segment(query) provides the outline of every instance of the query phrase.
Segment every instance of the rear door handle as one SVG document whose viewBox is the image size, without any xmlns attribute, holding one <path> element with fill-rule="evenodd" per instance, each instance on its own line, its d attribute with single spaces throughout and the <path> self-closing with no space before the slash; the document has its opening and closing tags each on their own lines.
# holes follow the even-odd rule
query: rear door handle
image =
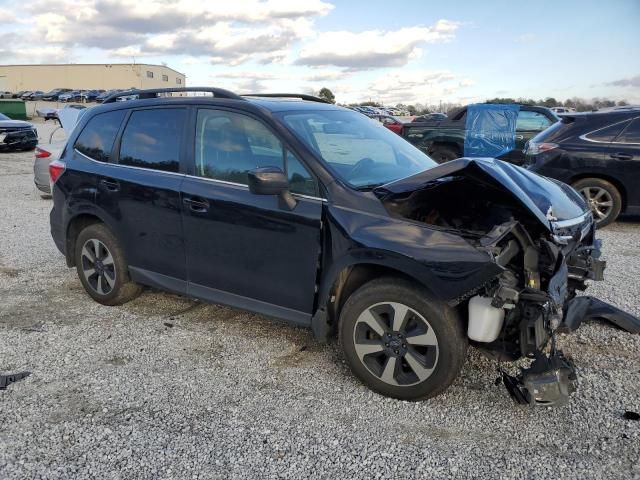
<svg viewBox="0 0 640 480">
<path fill-rule="evenodd" d="M 111 179 L 100 179 L 100 184 L 104 186 L 107 190 L 114 192 L 119 190 L 120 187 L 119 184 L 120 183 L 115 180 Z"/>
<path fill-rule="evenodd" d="M 619 152 L 620 153 L 614 153 L 610 154 L 610 157 L 615 159 L 624 160 L 631 160 L 633 157 L 633 155 Z"/>
<path fill-rule="evenodd" d="M 522 135 L 516 135 L 515 138 L 517 140 L 523 140 L 524 138 L 524 136 Z"/>
<path fill-rule="evenodd" d="M 192 198 L 187 197 L 182 200 L 187 205 L 188 205 L 191 211 L 202 213 L 203 212 L 207 212 L 209 207 L 209 203 L 207 200 L 197 197 Z"/>
</svg>

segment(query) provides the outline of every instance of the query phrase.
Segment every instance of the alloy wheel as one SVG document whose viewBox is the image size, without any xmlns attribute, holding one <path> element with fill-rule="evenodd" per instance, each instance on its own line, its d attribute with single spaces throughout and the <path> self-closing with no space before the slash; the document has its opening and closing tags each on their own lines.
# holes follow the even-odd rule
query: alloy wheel
<svg viewBox="0 0 640 480">
<path fill-rule="evenodd" d="M 105 244 L 96 239 L 89 239 L 84 244 L 81 252 L 82 272 L 88 284 L 94 291 L 100 295 L 108 295 L 113 290 L 116 280 L 116 273 L 114 261 L 112 256 Z"/>
<path fill-rule="evenodd" d="M 601 222 L 607 218 L 610 215 L 614 205 L 613 203 L 613 199 L 609 192 L 603 188 L 595 186 L 581 188 L 580 193 L 583 195 L 597 222 Z"/>
<path fill-rule="evenodd" d="M 424 381 L 431 376 L 435 369 L 438 359 L 438 342 L 434 331 L 428 321 L 420 314 L 406 305 L 394 302 L 386 302 L 373 305 L 362 312 L 354 325 L 353 337 L 356 354 L 364 366 L 374 375 L 387 384 L 397 386 L 410 386 Z"/>
</svg>

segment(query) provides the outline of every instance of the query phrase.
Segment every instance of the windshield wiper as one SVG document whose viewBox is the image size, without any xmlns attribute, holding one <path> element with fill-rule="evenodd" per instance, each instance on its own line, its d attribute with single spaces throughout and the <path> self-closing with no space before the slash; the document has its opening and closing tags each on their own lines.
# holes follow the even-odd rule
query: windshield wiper
<svg viewBox="0 0 640 480">
<path fill-rule="evenodd" d="M 389 182 L 377 182 L 379 183 L 374 183 L 362 185 L 355 188 L 358 191 L 368 191 L 383 185 Z"/>
</svg>

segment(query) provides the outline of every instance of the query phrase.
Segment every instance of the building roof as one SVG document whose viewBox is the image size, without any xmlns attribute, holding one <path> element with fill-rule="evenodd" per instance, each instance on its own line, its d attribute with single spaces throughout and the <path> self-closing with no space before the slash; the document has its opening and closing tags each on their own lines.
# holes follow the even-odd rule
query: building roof
<svg viewBox="0 0 640 480">
<path fill-rule="evenodd" d="M 55 64 L 56 63 L 48 64 L 0 64 L 0 68 L 5 67 L 49 67 L 56 66 L 71 67 L 94 66 L 148 66 L 161 68 L 165 68 L 183 76 L 187 76 L 185 74 L 174 69 L 166 65 L 160 64 L 136 63 L 116 63 L 110 62 L 108 63 L 87 63 L 83 64 L 79 63 Z"/>
</svg>

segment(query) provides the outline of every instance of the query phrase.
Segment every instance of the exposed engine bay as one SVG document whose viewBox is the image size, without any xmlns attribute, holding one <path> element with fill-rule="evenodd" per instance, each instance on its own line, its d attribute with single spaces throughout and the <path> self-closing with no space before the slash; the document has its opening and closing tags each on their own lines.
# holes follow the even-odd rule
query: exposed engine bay
<svg viewBox="0 0 640 480">
<path fill-rule="evenodd" d="M 574 331 L 583 319 L 603 318 L 633 333 L 640 333 L 640 320 L 610 305 L 590 297 L 576 295 L 587 288 L 587 281 L 602 281 L 606 263 L 600 259 L 600 242 L 595 239 L 595 224 L 586 207 L 578 209 L 583 214 L 570 218 L 557 219 L 551 199 L 540 198 L 533 208 L 509 188 L 481 164 L 470 162 L 464 168 L 426 181 L 418 188 L 377 191 L 387 210 L 393 215 L 459 235 L 476 249 L 487 253 L 492 261 L 501 268 L 501 273 L 454 301 L 468 320 L 467 333 L 472 345 L 499 361 L 500 380 L 517 403 L 549 406 L 565 404 L 577 387 L 577 374 L 573 363 L 557 345 L 558 334 Z M 501 362 L 518 360 L 522 358 L 531 359 L 530 365 L 513 375 L 504 369 Z M 534 196 L 529 191 L 527 201 Z"/>
</svg>

